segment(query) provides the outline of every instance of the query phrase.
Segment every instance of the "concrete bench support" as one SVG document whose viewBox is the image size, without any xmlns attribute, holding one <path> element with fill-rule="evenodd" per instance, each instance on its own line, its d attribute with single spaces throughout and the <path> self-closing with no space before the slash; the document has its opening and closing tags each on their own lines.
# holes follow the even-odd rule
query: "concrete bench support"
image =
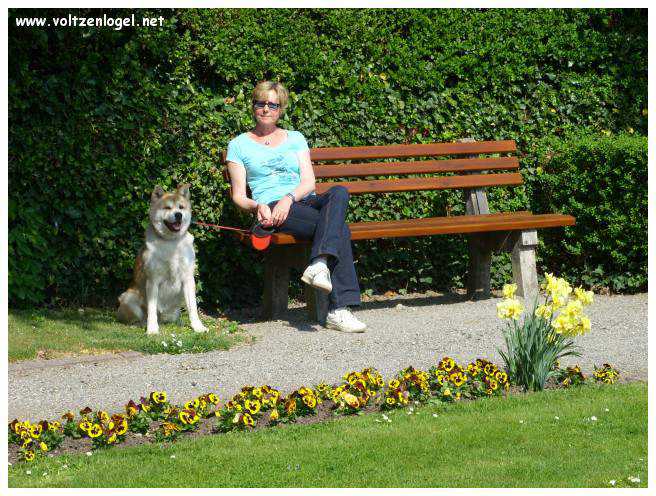
<svg viewBox="0 0 656 496">
<path fill-rule="evenodd" d="M 278 319 L 288 310 L 290 274 L 290 268 L 296 268 L 303 271 L 309 262 L 310 246 L 277 246 L 273 245 L 268 250 L 265 263 L 263 305 L 263 317 L 267 319 Z M 328 310 L 328 295 L 305 284 L 304 291 L 310 320 L 324 324 Z"/>
<path fill-rule="evenodd" d="M 537 230 L 527 230 L 517 234 L 511 255 L 514 283 L 517 284 L 517 295 L 522 296 L 528 304 L 532 304 L 538 293 L 538 286 L 535 249 L 538 243 Z"/>
</svg>

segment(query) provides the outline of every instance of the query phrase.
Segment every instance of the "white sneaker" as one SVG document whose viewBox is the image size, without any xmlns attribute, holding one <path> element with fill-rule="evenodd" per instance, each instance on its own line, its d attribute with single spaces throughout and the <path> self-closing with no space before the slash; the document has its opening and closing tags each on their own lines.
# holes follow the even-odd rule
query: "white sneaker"
<svg viewBox="0 0 656 496">
<path fill-rule="evenodd" d="M 330 272 L 327 266 L 321 263 L 317 263 L 308 266 L 305 270 L 301 278 L 303 282 L 327 293 L 332 292 L 332 285 L 330 277 Z"/>
<path fill-rule="evenodd" d="M 334 329 L 342 332 L 355 333 L 360 333 L 364 332 L 367 326 L 355 317 L 348 308 L 342 308 L 331 311 L 327 314 L 326 323 L 326 328 Z"/>
</svg>

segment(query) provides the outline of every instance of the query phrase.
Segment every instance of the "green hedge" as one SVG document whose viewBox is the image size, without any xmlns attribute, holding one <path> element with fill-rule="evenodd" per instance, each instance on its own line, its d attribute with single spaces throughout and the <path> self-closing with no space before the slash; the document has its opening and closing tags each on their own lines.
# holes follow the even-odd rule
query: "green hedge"
<svg viewBox="0 0 656 496">
<path fill-rule="evenodd" d="M 11 304 L 111 304 L 129 281 L 135 254 L 141 242 L 150 193 L 155 183 L 170 188 L 182 181 L 191 181 L 196 216 L 208 222 L 246 225 L 247 221 L 228 201 L 218 158 L 229 140 L 252 125 L 247 102 L 254 83 L 264 78 L 280 78 L 291 90 L 291 105 L 281 125 L 302 131 L 313 146 L 411 143 L 454 140 L 465 137 L 479 139 L 516 139 L 524 165 L 537 163 L 544 136 L 564 137 L 578 129 L 616 134 L 630 129 L 643 136 L 647 131 L 647 10 L 485 10 L 241 10 L 139 10 L 138 15 L 167 18 L 161 29 L 18 28 L 14 20 L 20 16 L 125 15 L 132 12 L 110 10 L 12 9 L 9 13 L 9 295 Z M 437 237 L 357 243 L 356 251 L 363 290 L 443 288 L 462 285 L 467 267 L 463 238 Z M 201 293 L 205 307 L 251 304 L 259 299 L 262 272 L 261 255 L 244 249 L 229 237 L 194 229 L 198 244 Z M 600 269 L 617 290 L 622 276 L 627 288 L 644 288 L 636 257 L 593 260 L 578 255 L 575 241 L 556 230 L 543 251 L 542 266 L 551 270 L 587 271 Z M 390 195 L 381 201 L 364 196 L 352 202 L 351 220 L 463 213 L 461 194 L 449 192 L 418 195 Z M 521 188 L 490 191 L 491 206 L 497 209 L 521 209 L 534 200 Z M 494 285 L 508 276 L 508 258 L 502 255 L 495 260 Z M 614 231 L 616 245 L 637 253 L 636 238 Z"/>
<path fill-rule="evenodd" d="M 562 231 L 546 230 L 542 236 L 541 257 L 544 270 L 550 270 L 594 288 L 607 287 L 616 292 L 644 290 L 647 286 L 648 150 L 647 138 L 624 134 L 617 137 L 586 135 L 572 137 L 568 139 L 547 139 L 535 146 L 539 152 L 536 161 L 524 169 L 532 209 L 536 211 L 558 211 L 576 216 L 577 224 Z"/>
</svg>

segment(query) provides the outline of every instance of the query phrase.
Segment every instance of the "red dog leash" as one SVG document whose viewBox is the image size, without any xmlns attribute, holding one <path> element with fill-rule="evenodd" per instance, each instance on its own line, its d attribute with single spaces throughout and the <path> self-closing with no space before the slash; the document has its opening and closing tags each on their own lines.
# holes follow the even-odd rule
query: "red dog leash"
<svg viewBox="0 0 656 496">
<path fill-rule="evenodd" d="M 242 229 L 214 224 L 197 221 L 192 222 L 200 226 L 213 228 L 219 231 L 224 230 L 228 230 L 242 233 L 250 237 L 252 247 L 260 251 L 264 250 L 269 246 L 271 239 L 271 235 L 273 232 L 273 228 L 269 229 L 265 228 L 259 223 L 254 224 L 250 230 Z"/>
</svg>

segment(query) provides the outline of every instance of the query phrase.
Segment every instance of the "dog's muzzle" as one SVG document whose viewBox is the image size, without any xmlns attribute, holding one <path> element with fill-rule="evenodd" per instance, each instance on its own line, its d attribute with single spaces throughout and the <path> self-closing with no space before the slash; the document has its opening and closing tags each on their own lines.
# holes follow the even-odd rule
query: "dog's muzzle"
<svg viewBox="0 0 656 496">
<path fill-rule="evenodd" d="M 174 220 L 172 221 L 165 220 L 164 222 L 168 229 L 173 232 L 179 232 L 182 226 L 182 215 L 179 211 L 174 214 Z"/>
</svg>

